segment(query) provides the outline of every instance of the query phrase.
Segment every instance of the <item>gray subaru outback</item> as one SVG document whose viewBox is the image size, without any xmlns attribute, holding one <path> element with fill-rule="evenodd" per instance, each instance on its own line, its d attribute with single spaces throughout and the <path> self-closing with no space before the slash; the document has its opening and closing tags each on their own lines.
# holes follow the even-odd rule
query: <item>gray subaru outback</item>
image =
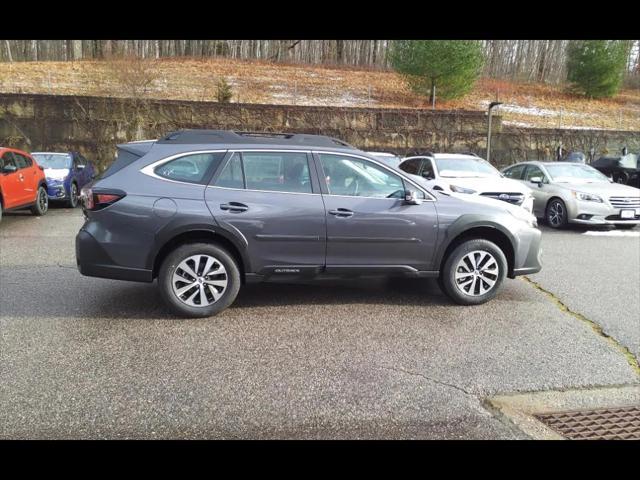
<svg viewBox="0 0 640 480">
<path fill-rule="evenodd" d="M 91 185 L 83 189 L 81 197 L 86 220 L 76 238 L 77 265 L 82 275 L 151 283 L 156 277 L 163 299 L 176 314 L 193 317 L 213 316 L 233 303 L 242 284 L 278 278 L 290 280 L 323 277 L 373 276 L 438 277 L 441 288 L 454 302 L 465 305 L 481 304 L 495 297 L 504 279 L 540 271 L 540 237 L 535 218 L 524 210 L 499 201 L 431 190 L 422 178 L 392 169 L 373 157 L 335 138 L 303 134 L 262 134 L 209 130 L 188 130 L 172 133 L 157 141 L 135 142 L 119 145 L 116 161 Z"/>
</svg>

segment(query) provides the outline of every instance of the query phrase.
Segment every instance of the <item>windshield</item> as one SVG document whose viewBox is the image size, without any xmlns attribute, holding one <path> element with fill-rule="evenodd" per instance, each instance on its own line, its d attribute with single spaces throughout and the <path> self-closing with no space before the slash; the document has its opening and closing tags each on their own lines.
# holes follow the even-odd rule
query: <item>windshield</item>
<svg viewBox="0 0 640 480">
<path fill-rule="evenodd" d="M 609 181 L 607 177 L 595 169 L 587 165 L 573 164 L 560 164 L 556 165 L 546 165 L 546 168 L 553 181 L 560 182 L 574 182 L 578 181 L 583 182 L 607 182 Z"/>
<path fill-rule="evenodd" d="M 71 168 L 72 162 L 71 154 L 63 154 L 35 153 L 31 155 L 36 159 L 36 160 L 39 165 L 45 168 L 58 169 L 67 169 Z"/>
<path fill-rule="evenodd" d="M 500 172 L 483 159 L 461 158 L 455 158 L 437 159 L 435 160 L 438 171 L 441 177 L 473 177 L 477 178 L 486 177 L 500 176 Z"/>
</svg>

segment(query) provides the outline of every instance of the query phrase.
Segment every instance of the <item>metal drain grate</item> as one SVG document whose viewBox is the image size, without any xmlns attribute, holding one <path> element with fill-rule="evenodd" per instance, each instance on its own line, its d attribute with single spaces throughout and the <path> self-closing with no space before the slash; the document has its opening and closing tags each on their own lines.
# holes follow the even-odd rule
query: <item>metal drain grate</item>
<svg viewBox="0 0 640 480">
<path fill-rule="evenodd" d="M 561 412 L 542 414 L 533 414 L 537 419 L 544 423 L 563 436 L 569 439 L 640 439 L 640 407 L 623 407 L 621 408 L 611 408 L 595 410 L 588 410 Z"/>
</svg>

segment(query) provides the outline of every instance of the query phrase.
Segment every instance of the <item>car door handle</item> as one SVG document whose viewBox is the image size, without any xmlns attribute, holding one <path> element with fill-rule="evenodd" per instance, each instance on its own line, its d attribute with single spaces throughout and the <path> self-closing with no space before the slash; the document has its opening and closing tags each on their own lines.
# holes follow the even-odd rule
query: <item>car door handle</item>
<svg viewBox="0 0 640 480">
<path fill-rule="evenodd" d="M 220 207 L 223 210 L 227 210 L 231 212 L 235 212 L 239 213 L 247 211 L 249 207 L 246 205 L 241 203 L 235 202 L 230 202 L 225 204 L 221 204 Z"/>
<path fill-rule="evenodd" d="M 354 212 L 348 209 L 343 208 L 339 208 L 335 210 L 329 210 L 328 214 L 329 213 L 335 216 L 342 217 L 351 217 L 354 213 Z"/>
</svg>

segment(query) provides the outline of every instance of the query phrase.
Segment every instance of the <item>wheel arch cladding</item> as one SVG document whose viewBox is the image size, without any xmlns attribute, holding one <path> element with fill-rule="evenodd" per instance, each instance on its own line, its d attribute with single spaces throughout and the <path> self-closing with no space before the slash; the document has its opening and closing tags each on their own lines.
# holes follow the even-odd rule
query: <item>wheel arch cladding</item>
<svg viewBox="0 0 640 480">
<path fill-rule="evenodd" d="M 236 244 L 222 233 L 218 231 L 209 229 L 193 229 L 177 233 L 165 242 L 159 249 L 154 259 L 153 266 L 153 278 L 157 277 L 160 266 L 169 253 L 179 246 L 190 243 L 211 243 L 216 244 L 227 250 L 237 263 L 241 274 L 241 280 L 244 284 L 244 275 L 249 267 L 248 260 Z"/>
<path fill-rule="evenodd" d="M 485 225 L 478 225 L 458 233 L 448 244 L 440 259 L 440 271 L 442 271 L 447 258 L 455 248 L 467 240 L 476 239 L 483 239 L 488 240 L 496 244 L 503 252 L 507 260 L 508 268 L 508 273 L 510 276 L 513 272 L 515 261 L 515 250 L 512 242 L 507 234 L 495 226 Z"/>
</svg>

